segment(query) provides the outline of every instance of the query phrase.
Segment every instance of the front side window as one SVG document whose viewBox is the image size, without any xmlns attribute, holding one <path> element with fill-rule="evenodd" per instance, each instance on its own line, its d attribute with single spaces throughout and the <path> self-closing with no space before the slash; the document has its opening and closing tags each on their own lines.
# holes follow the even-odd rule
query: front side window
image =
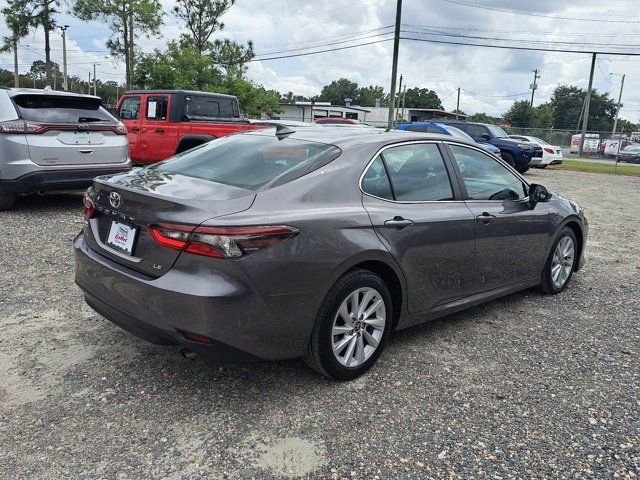
<svg viewBox="0 0 640 480">
<path fill-rule="evenodd" d="M 467 133 L 475 140 L 483 139 L 483 135 L 488 135 L 487 129 L 481 125 L 477 125 L 471 124 L 464 127 L 460 127 Z"/>
<path fill-rule="evenodd" d="M 157 121 L 162 120 L 166 120 L 167 116 L 167 108 L 168 102 L 166 96 L 152 96 L 147 98 L 147 107 L 146 118 L 149 120 L 153 120 Z"/>
<path fill-rule="evenodd" d="M 390 185 L 390 190 L 386 195 L 375 195 L 384 198 L 389 198 L 389 194 L 393 195 L 392 199 L 397 201 L 412 202 L 452 200 L 454 196 L 446 167 L 436 144 L 411 144 L 388 148 L 372 164 L 363 179 L 363 191 L 373 194 L 365 189 L 365 180 L 368 176 L 375 179 L 376 173 L 369 170 L 376 170 L 381 177 L 388 178 Z M 381 178 L 378 184 L 385 185 Z"/>
<path fill-rule="evenodd" d="M 495 158 L 474 149 L 455 145 L 449 145 L 454 155 L 455 159 L 462 174 L 463 179 L 470 200 L 518 200 L 526 197 L 526 186 L 522 181 Z"/>
<path fill-rule="evenodd" d="M 141 97 L 126 97 L 123 101 L 120 107 L 118 114 L 119 118 L 127 120 L 138 119 L 140 110 L 141 101 Z"/>
<path fill-rule="evenodd" d="M 487 127 L 491 132 L 494 137 L 501 138 L 508 138 L 508 134 L 500 127 L 496 125 L 488 125 Z"/>
</svg>

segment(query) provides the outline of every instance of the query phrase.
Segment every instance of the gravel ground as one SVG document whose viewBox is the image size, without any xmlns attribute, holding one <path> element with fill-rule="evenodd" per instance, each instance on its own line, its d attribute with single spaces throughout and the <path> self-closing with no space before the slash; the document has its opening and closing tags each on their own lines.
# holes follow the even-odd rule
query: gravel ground
<svg viewBox="0 0 640 480">
<path fill-rule="evenodd" d="M 87 307 L 73 281 L 71 240 L 80 228 L 80 197 L 63 195 L 22 200 L 15 211 L 0 213 L 0 326 L 0 478 L 92 479 L 149 478 L 185 479 L 252 478 L 634 478 L 640 474 L 640 215 L 640 178 L 559 171 L 532 171 L 527 176 L 581 202 L 591 222 L 587 264 L 564 293 L 551 298 L 529 290 L 395 335 L 377 365 L 364 377 L 351 383 L 334 383 L 309 372 L 298 360 L 237 367 L 183 359 L 176 348 L 152 346 L 116 328 Z"/>
</svg>

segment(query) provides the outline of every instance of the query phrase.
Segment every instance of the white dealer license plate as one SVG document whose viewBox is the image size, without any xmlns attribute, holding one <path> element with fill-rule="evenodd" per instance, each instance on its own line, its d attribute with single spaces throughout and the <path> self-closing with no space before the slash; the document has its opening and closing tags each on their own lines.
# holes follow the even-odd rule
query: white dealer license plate
<svg viewBox="0 0 640 480">
<path fill-rule="evenodd" d="M 110 231 L 106 242 L 111 246 L 113 246 L 122 251 L 130 255 L 132 254 L 134 242 L 135 240 L 137 229 L 128 225 L 112 221 Z"/>
</svg>

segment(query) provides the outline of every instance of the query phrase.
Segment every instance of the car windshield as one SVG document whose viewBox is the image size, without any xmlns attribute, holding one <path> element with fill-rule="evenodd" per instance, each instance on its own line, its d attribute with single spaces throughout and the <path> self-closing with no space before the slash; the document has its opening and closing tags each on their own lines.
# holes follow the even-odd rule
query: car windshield
<svg viewBox="0 0 640 480">
<path fill-rule="evenodd" d="M 256 134 L 242 134 L 220 138 L 176 156 L 171 159 L 147 168 L 163 172 L 183 175 L 252 190 L 256 190 L 268 183 L 274 186 L 282 184 L 300 177 L 332 161 L 340 155 L 340 149 L 332 145 L 309 141 L 289 138 L 279 139 L 276 135 Z"/>
<path fill-rule="evenodd" d="M 500 127 L 496 125 L 486 125 L 494 137 L 503 138 L 508 138 L 508 134 Z"/>
<path fill-rule="evenodd" d="M 474 142 L 473 138 L 463 131 L 455 127 L 449 125 L 441 124 L 436 124 L 446 130 L 449 134 L 455 137 L 473 142 Z"/>
<path fill-rule="evenodd" d="M 28 121 L 33 121 L 41 123 L 60 124 L 71 124 L 96 122 L 107 123 L 114 123 L 118 121 L 102 107 L 100 99 L 62 95 L 38 95 L 19 95 L 14 97 L 14 102 L 18 109 L 21 118 Z"/>
</svg>

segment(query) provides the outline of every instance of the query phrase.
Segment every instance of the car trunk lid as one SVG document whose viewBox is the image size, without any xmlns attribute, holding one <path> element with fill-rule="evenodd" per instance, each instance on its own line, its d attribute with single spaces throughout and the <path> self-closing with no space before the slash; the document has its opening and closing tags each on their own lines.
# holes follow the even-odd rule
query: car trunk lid
<svg viewBox="0 0 640 480">
<path fill-rule="evenodd" d="M 159 277 L 172 267 L 179 255 L 179 251 L 159 246 L 155 243 L 149 229 L 150 225 L 168 223 L 198 225 L 208 219 L 240 212 L 250 208 L 255 198 L 255 193 L 249 190 L 181 175 L 146 169 L 142 169 L 128 173 L 95 179 L 91 195 L 97 211 L 89 223 L 89 234 L 87 240 L 92 248 L 120 264 L 150 276 Z M 131 244 L 131 251 L 121 248 L 123 244 L 112 236 L 121 234 Z"/>
</svg>

